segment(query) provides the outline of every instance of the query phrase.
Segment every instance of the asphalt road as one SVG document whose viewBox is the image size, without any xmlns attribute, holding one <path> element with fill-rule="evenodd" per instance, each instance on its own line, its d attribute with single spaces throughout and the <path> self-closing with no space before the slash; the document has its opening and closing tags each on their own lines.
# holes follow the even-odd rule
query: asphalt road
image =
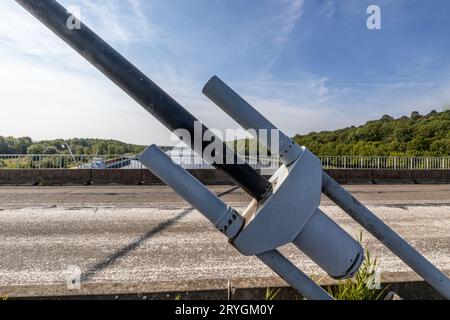
<svg viewBox="0 0 450 320">
<path fill-rule="evenodd" d="M 257 259 L 240 255 L 209 222 L 166 187 L 0 187 L 0 292 L 9 286 L 21 286 L 65 284 L 68 277 L 79 267 L 82 283 L 136 284 L 143 283 L 165 283 L 189 281 L 206 281 L 216 279 L 245 279 L 273 277 L 273 273 Z M 450 185 L 357 185 L 345 187 L 441 269 L 450 271 Z M 373 255 L 381 259 L 381 272 L 409 271 L 407 267 L 370 236 L 364 232 L 364 243 L 368 245 Z M 327 199 L 323 197 L 321 208 L 352 235 L 356 235 L 361 228 Z M 217 194 L 226 193 L 221 198 L 241 211 L 251 199 L 239 189 L 232 189 L 228 186 L 212 186 L 211 190 Z M 321 270 L 293 246 L 287 245 L 281 250 L 308 274 L 319 275 Z"/>
</svg>

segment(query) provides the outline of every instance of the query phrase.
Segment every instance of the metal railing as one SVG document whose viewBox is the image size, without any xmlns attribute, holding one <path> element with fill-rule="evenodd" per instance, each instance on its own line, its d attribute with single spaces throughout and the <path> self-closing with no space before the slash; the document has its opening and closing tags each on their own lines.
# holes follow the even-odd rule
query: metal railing
<svg viewBox="0 0 450 320">
<path fill-rule="evenodd" d="M 0 169 L 104 169 L 123 168 L 138 169 L 142 167 L 137 160 L 137 156 L 123 155 L 99 155 L 95 156 L 91 155 L 74 155 L 74 157 L 68 154 L 47 155 L 37 154 L 5 154 L 0 156 Z"/>
<path fill-rule="evenodd" d="M 139 155 L 99 155 L 95 156 L 89 155 L 76 155 L 72 158 L 69 154 L 48 155 L 36 154 L 5 154 L 0 156 L 0 169 L 142 169 L 143 165 L 137 160 Z M 195 154 L 183 154 L 179 155 L 169 154 L 173 161 L 186 169 L 215 169 L 207 163 L 199 156 Z M 278 158 L 270 157 L 258 157 L 244 157 L 247 163 L 257 169 L 261 169 L 266 168 L 271 169 L 275 169 L 279 167 L 279 162 Z"/>
<path fill-rule="evenodd" d="M 69 155 L 40 155 L 6 154 L 0 156 L 0 169 L 116 169 L 142 169 L 143 167 L 137 159 L 139 155 L 100 155 L 96 156 L 88 155 L 74 155 L 74 159 Z M 450 157 L 404 157 L 382 156 L 321 156 L 320 158 L 324 169 L 357 169 L 380 170 L 450 170 Z M 173 161 L 186 169 L 212 169 L 213 167 L 208 164 L 199 156 L 195 154 L 183 155 L 179 155 L 169 154 Z M 243 156 L 241 157 L 255 169 L 277 169 L 280 163 L 278 158 L 265 156 Z"/>
<path fill-rule="evenodd" d="M 450 170 L 450 157 L 418 157 L 384 156 L 324 156 L 320 158 L 324 169 L 360 169 L 383 170 Z"/>
</svg>

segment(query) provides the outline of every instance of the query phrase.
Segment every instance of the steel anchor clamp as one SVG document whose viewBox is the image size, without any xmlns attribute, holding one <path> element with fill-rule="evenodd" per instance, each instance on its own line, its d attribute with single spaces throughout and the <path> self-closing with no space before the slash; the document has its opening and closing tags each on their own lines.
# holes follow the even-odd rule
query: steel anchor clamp
<svg viewBox="0 0 450 320">
<path fill-rule="evenodd" d="M 322 212 L 319 208 L 322 184 L 322 169 L 319 159 L 304 147 L 297 160 L 288 166 L 282 165 L 270 180 L 273 184 L 273 191 L 262 201 L 253 200 L 245 211 L 241 215 L 209 191 L 204 185 L 175 163 L 163 152 L 157 146 L 152 145 L 141 154 L 139 161 L 143 164 L 212 222 L 217 229 L 227 236 L 231 243 L 242 253 L 247 256 L 256 255 L 271 251 L 291 242 L 331 276 L 338 279 L 351 277 L 358 269 L 364 257 L 362 246 Z"/>
<path fill-rule="evenodd" d="M 320 203 L 322 187 L 322 167 L 319 159 L 307 149 L 303 147 L 299 157 L 290 166 L 282 165 L 269 180 L 273 183 L 273 190 L 271 194 L 261 201 L 253 200 L 242 215 L 245 220 L 245 224 L 243 228 L 231 243 L 244 255 L 257 255 L 275 249 L 291 242 L 316 263 L 332 277 L 338 279 L 351 277 L 357 271 L 363 260 L 364 254 L 361 245 L 350 236 L 318 208 Z"/>
<path fill-rule="evenodd" d="M 232 243 L 245 255 L 257 255 L 265 251 L 271 250 L 291 242 L 332 277 L 338 279 L 351 277 L 358 269 L 364 258 L 364 253 L 360 244 L 351 237 L 339 226 L 319 209 L 322 190 L 323 172 L 320 160 L 306 148 L 296 144 L 223 82 L 214 75 L 203 88 L 203 93 L 245 129 L 253 132 L 259 140 L 269 148 L 273 154 L 278 154 L 279 158 L 283 164 L 275 173 L 270 180 L 273 185 L 273 189 L 270 195 L 259 201 L 253 200 L 243 215 L 246 221 L 244 228 Z"/>
<path fill-rule="evenodd" d="M 279 244 L 292 241 L 295 237 L 283 237 L 281 241 L 277 240 L 273 235 L 265 239 L 264 244 L 257 247 L 253 244 L 259 239 L 260 235 L 246 243 L 247 237 L 252 236 L 253 232 L 257 232 L 260 224 L 265 225 L 264 218 L 267 214 L 259 210 L 254 210 L 255 215 L 244 229 L 245 219 L 235 210 L 226 204 L 187 171 L 173 162 L 171 158 L 155 145 L 151 145 L 139 156 L 139 161 L 208 219 L 219 231 L 223 233 L 236 248 L 245 254 L 250 255 L 254 254 L 301 293 L 311 299 L 332 299 L 329 295 L 276 250 Z M 280 169 L 280 180 L 275 185 L 277 191 L 270 195 L 268 201 L 261 204 L 261 208 L 266 208 L 264 212 L 271 208 L 272 204 L 278 203 L 279 198 L 282 202 L 285 197 L 279 197 L 282 193 L 280 188 L 288 187 L 287 175 L 281 175 L 286 172 Z M 310 217 L 316 211 L 317 206 L 312 205 L 306 211 Z M 296 234 L 295 229 L 284 224 L 285 230 Z M 256 202 L 251 202 L 249 209 L 259 204 Z M 245 243 L 242 247 L 237 248 L 240 242 Z M 277 217 L 275 212 L 274 219 L 268 219 L 269 223 Z M 301 225 L 304 218 L 298 219 Z M 319 202 L 320 198 L 315 200 L 315 204 Z M 274 180 L 279 176 L 274 175 Z M 321 177 L 315 176 L 316 180 Z M 300 165 L 297 170 L 302 169 Z"/>
</svg>

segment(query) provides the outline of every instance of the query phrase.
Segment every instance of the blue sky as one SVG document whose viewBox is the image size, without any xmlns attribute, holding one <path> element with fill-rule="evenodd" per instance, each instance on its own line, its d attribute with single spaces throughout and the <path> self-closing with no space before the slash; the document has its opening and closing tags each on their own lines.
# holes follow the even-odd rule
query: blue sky
<svg viewBox="0 0 450 320">
<path fill-rule="evenodd" d="M 118 50 L 209 127 L 222 129 L 239 127 L 201 93 L 202 87 L 212 75 L 217 74 L 282 129 L 290 134 L 334 129 L 352 125 L 358 125 L 386 114 L 395 116 L 408 115 L 414 110 L 424 113 L 450 104 L 450 1 L 443 0 L 212 0 L 60 0 L 64 6 L 74 5 L 80 7 L 82 20 Z M 35 139 L 82 137 L 112 138 L 135 143 L 170 143 L 170 133 L 149 114 L 13 1 L 0 0 L 0 108 L 1 118 L 0 135 L 29 136 Z M 366 26 L 367 8 L 371 3 L 381 7 L 381 30 L 368 30 Z"/>
</svg>

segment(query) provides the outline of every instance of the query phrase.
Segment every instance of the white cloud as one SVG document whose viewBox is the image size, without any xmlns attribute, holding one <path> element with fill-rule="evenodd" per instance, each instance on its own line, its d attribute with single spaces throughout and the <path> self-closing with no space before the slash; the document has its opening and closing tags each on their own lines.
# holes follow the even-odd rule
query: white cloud
<svg viewBox="0 0 450 320">
<path fill-rule="evenodd" d="M 149 114 L 124 93 L 102 76 L 94 77 L 47 69 L 38 65 L 19 63 L 8 61 L 0 61 L 0 69 L 3 75 L 8 73 L 8 81 L 2 81 L 0 88 L 0 95 L 2 99 L 0 105 L 0 118 L 2 122 L 0 129 L 0 135 L 30 136 L 35 139 L 53 138 L 90 137 L 113 138 L 130 142 L 136 142 L 147 144 L 157 141 L 165 142 L 170 140 L 169 131 L 163 127 Z"/>
<path fill-rule="evenodd" d="M 78 0 L 81 11 L 83 16 L 83 20 L 87 25 L 92 27 L 96 32 L 108 42 L 114 44 L 126 46 L 134 42 L 148 42 L 154 40 L 157 36 L 160 30 L 156 25 L 150 24 L 151 20 L 145 17 L 142 12 L 142 2 L 138 0 L 110 0 L 101 2 L 88 0 Z M 69 3 L 69 0 L 64 1 Z"/>
<path fill-rule="evenodd" d="M 30 136 L 35 139 L 51 138 L 92 137 L 114 138 L 126 141 L 147 144 L 157 141 L 163 143 L 170 141 L 170 133 L 163 126 L 62 41 L 29 13 L 12 1 L 0 1 L 0 11 L 2 15 L 0 22 L 0 101 L 1 135 Z M 120 46 L 127 46 L 130 42 L 139 41 L 141 36 L 148 40 L 147 36 L 152 28 L 145 26 L 144 17 L 138 15 L 140 2 L 130 0 L 131 8 L 129 15 L 119 16 L 121 1 L 106 1 L 96 4 L 87 0 L 75 1 L 61 1 L 66 5 L 76 5 L 80 7 L 83 20 L 96 31 L 100 30 L 106 38 Z"/>
<path fill-rule="evenodd" d="M 10 53 L 26 55 L 41 56 L 55 56 L 59 55 L 66 56 L 69 51 L 66 45 L 59 41 L 55 35 L 17 4 L 11 1 L 0 1 L 0 12 L 2 12 L 2 19 L 0 19 L 0 52 L 6 50 Z"/>
<path fill-rule="evenodd" d="M 58 137 L 68 138 L 76 136 L 113 138 L 138 143 L 168 143 L 170 139 L 169 131 L 45 27 L 13 1 L 0 1 L 0 89 L 0 120 L 0 135 L 29 135 L 36 139 Z M 261 54 L 262 77 L 254 68 L 251 75 L 235 73 L 242 79 L 254 78 L 255 82 L 228 83 L 279 127 L 290 134 L 336 128 L 365 122 L 369 118 L 384 114 L 408 114 L 414 109 L 423 112 L 450 103 L 449 83 L 408 78 L 404 79 L 351 79 L 347 82 L 339 82 L 324 75 L 301 73 L 289 78 L 296 81 L 275 81 L 271 74 L 272 67 L 280 58 L 302 17 L 304 6 L 304 0 L 276 2 L 277 13 L 255 29 L 251 28 L 240 39 L 248 38 L 268 46 Z M 185 52 L 181 49 L 195 46 L 201 49 L 202 41 L 195 42 L 189 38 L 178 39 L 175 34 L 168 38 L 164 36 L 164 31 L 154 25 L 150 17 L 153 1 L 131 0 L 123 1 L 115 0 L 99 1 L 77 0 L 62 0 L 63 5 L 79 5 L 83 21 L 127 56 L 138 57 L 143 65 L 143 71 L 179 102 L 210 127 L 222 129 L 239 127 L 228 116 L 201 95 L 202 84 L 208 79 L 202 77 L 217 71 L 216 67 L 222 64 L 216 60 L 228 59 L 237 65 L 241 62 L 231 51 L 208 61 L 198 59 L 195 49 L 180 61 L 178 57 L 167 57 L 159 44 L 163 41 L 173 41 L 167 52 Z M 217 44 L 223 39 L 215 39 L 213 32 L 204 50 L 216 47 L 227 49 Z M 332 12 L 334 1 L 325 1 L 325 15 Z M 152 58 L 147 60 L 142 51 L 152 49 Z M 255 49 L 249 45 L 243 52 Z M 177 40 L 184 41 L 185 47 L 181 46 Z"/>
<path fill-rule="evenodd" d="M 281 129 L 290 135 L 312 131 L 329 129 L 329 130 L 353 124 L 357 116 L 353 117 L 348 117 L 338 112 L 340 111 L 329 106 L 333 104 L 336 95 L 341 94 L 328 86 L 326 77 L 322 77 L 312 74 L 305 73 L 298 75 L 298 81 L 292 82 L 263 81 L 245 82 L 228 82 L 224 79 L 235 91 L 245 99 L 260 112 Z M 226 117 L 220 119 L 221 126 L 232 128 L 239 128 L 238 124 Z M 218 123 L 217 118 L 212 113 L 207 116 L 214 123 Z"/>
<path fill-rule="evenodd" d="M 290 35 L 293 31 L 299 20 L 301 16 L 304 4 L 304 0 L 285 0 L 281 3 L 283 7 L 280 16 L 281 26 L 281 30 L 280 35 L 275 38 L 274 41 L 277 44 L 284 44 L 284 42 L 288 41 Z"/>
<path fill-rule="evenodd" d="M 272 40 L 273 44 L 273 47 L 269 49 L 272 52 L 271 57 L 267 65 L 262 72 L 261 79 L 271 78 L 271 70 L 276 62 L 278 61 L 285 48 L 286 44 L 289 40 L 289 39 L 302 15 L 304 3 L 304 0 L 282 0 L 281 5 L 280 13 L 276 17 L 277 31 L 275 35 Z"/>
<path fill-rule="evenodd" d="M 325 16 L 329 18 L 333 17 L 335 15 L 337 8 L 336 9 L 336 4 L 334 0 L 325 0 L 321 6 L 321 13 Z"/>
</svg>

